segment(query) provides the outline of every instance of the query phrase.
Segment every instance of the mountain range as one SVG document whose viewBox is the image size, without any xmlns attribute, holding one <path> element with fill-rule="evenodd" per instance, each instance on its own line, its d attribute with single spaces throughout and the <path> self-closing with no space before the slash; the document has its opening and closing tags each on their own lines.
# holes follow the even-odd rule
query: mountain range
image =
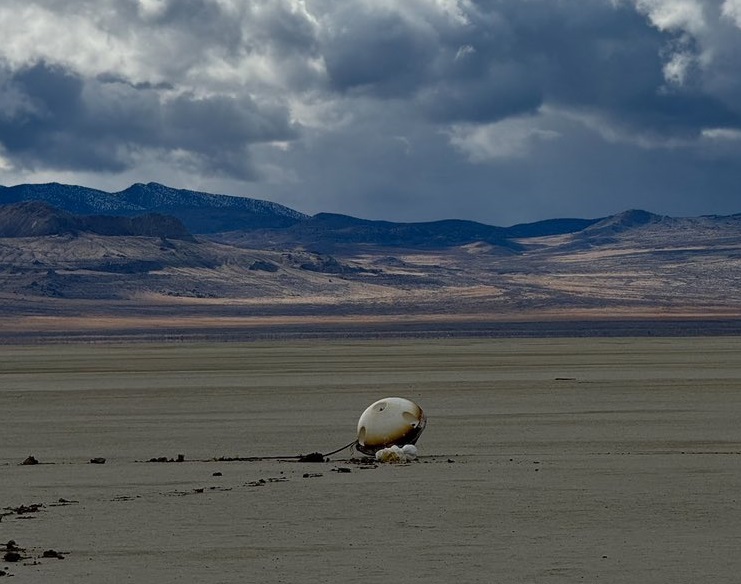
<svg viewBox="0 0 741 584">
<path fill-rule="evenodd" d="M 505 228 L 492 226 L 472 221 L 452 220 L 412 223 L 366 220 L 339 214 L 325 213 L 309 216 L 279 204 L 250 198 L 206 193 L 168 187 L 157 183 L 135 184 L 122 191 L 113 193 L 77 186 L 50 183 L 34 185 L 27 184 L 0 188 L 0 204 L 40 201 L 58 209 L 75 215 L 94 215 L 131 216 L 152 213 L 168 215 L 179 219 L 190 232 L 197 234 L 223 233 L 232 231 L 252 233 L 254 245 L 284 245 L 300 244 L 332 247 L 344 244 L 368 244 L 394 246 L 446 247 L 481 241 L 519 250 L 520 246 L 512 240 L 518 237 L 533 237 L 578 231 L 599 221 L 580 219 L 558 219 Z"/>
<path fill-rule="evenodd" d="M 741 215 L 674 218 L 635 209 L 599 219 L 563 218 L 505 227 L 460 220 L 408 223 L 373 221 L 325 212 L 310 217 L 277 203 L 177 189 L 151 183 L 134 185 L 118 193 L 58 184 L 0 187 L 0 318 L 6 331 L 12 322 L 41 316 L 82 320 L 87 311 L 108 318 L 137 315 L 242 319 L 271 318 L 326 319 L 349 318 L 352 322 L 421 320 L 475 322 L 486 320 L 676 318 L 741 319 Z"/>
</svg>

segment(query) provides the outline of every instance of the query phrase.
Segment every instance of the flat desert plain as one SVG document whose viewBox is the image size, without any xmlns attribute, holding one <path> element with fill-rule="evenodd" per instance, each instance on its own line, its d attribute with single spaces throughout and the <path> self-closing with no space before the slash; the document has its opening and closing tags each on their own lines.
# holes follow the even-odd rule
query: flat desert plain
<svg viewBox="0 0 741 584">
<path fill-rule="evenodd" d="M 682 338 L 432 340 L 256 343 L 3 346 L 0 360 L 0 543 L 13 540 L 24 550 L 20 562 L 0 562 L 14 582 L 242 583 L 247 582 L 480 582 L 737 583 L 741 575 L 741 337 Z M 217 461 L 219 457 L 285 456 L 333 449 L 354 440 L 358 416 L 372 401 L 392 394 L 414 399 L 425 409 L 429 422 L 419 442 L 420 460 L 402 465 L 359 464 L 347 449 L 319 464 L 291 460 Z M 185 462 L 147 463 L 152 458 L 181 455 Z M 64 559 L 42 557 L 44 550 L 60 551 Z M 42 464 L 19 465 L 30 454 Z M 105 457 L 105 464 L 89 464 L 93 457 Z"/>
</svg>

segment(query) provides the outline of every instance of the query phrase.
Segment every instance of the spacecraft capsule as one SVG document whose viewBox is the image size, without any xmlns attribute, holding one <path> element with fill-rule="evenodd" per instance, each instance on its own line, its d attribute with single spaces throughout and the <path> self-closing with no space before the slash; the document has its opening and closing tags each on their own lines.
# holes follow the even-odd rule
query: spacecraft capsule
<svg viewBox="0 0 741 584">
<path fill-rule="evenodd" d="M 389 397 L 377 401 L 369 406 L 363 413 L 358 422 L 356 447 L 359 451 L 369 455 L 374 455 L 378 450 L 395 445 L 400 446 L 415 443 L 426 426 L 426 418 L 420 406 L 408 399 L 396 397 Z"/>
</svg>

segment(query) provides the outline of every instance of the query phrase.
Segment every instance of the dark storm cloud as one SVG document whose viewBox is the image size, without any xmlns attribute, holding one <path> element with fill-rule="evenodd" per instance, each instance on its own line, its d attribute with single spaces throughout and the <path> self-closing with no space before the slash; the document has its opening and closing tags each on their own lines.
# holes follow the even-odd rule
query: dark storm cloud
<svg viewBox="0 0 741 584">
<path fill-rule="evenodd" d="M 108 72 L 110 73 L 101 73 L 94 78 L 101 83 L 105 84 L 110 83 L 114 84 L 117 83 L 128 85 L 134 89 L 141 90 L 151 89 L 158 90 L 172 90 L 176 88 L 172 83 L 166 82 L 153 83 L 148 81 L 134 83 L 121 76 Z"/>
<path fill-rule="evenodd" d="M 78 77 L 57 67 L 50 67 L 40 64 L 14 72 L 2 71 L 4 92 L 11 92 L 23 100 L 24 107 L 21 111 L 8 112 L 0 118 L 0 140 L 5 147 L 7 155 L 16 160 L 65 168 L 86 168 L 93 166 L 108 170 L 120 170 L 124 167 L 115 157 L 102 155 L 96 140 L 87 141 L 83 135 L 76 135 L 75 129 L 87 134 L 82 127 L 85 123 L 86 114 L 83 102 L 83 81 Z"/>
<path fill-rule="evenodd" d="M 197 97 L 188 93 L 167 97 L 158 90 L 169 88 L 168 84 L 133 84 L 112 76 L 86 79 L 59 66 L 39 63 L 15 72 L 3 71 L 5 93 L 12 93 L 26 105 L 23 109 L 0 117 L 0 137 L 7 155 L 28 166 L 47 165 L 54 168 L 123 170 L 135 163 L 135 153 L 142 148 L 157 151 L 183 151 L 191 157 L 191 162 L 205 172 L 224 173 L 245 178 L 254 178 L 247 150 L 252 143 L 296 138 L 296 129 L 289 123 L 287 110 L 279 105 L 260 106 L 247 96 L 236 98 L 224 96 Z"/>
<path fill-rule="evenodd" d="M 614 123 L 666 134 L 698 132 L 704 127 L 720 125 L 739 126 L 738 113 L 720 99 L 704 94 L 701 87 L 665 88 L 664 62 L 668 49 L 698 50 L 693 42 L 680 33 L 660 31 L 646 22 L 646 17 L 632 6 L 580 0 L 565 0 L 557 2 L 481 2 L 467 12 L 467 23 L 458 27 L 436 21 L 421 10 L 416 21 L 401 13 L 360 2 L 347 2 L 334 13 L 322 49 L 326 58 L 329 79 L 334 89 L 379 97 L 407 97 L 435 121 L 491 122 L 519 114 L 533 113 L 544 104 L 598 112 Z"/>
<path fill-rule="evenodd" d="M 356 90 L 360 93 L 376 94 L 382 96 L 398 96 L 415 92 L 431 76 L 430 69 L 440 49 L 435 31 L 405 18 L 399 13 L 360 2 L 346 2 L 327 17 L 321 47 L 325 60 L 331 89 L 342 91 Z"/>
<path fill-rule="evenodd" d="M 418 11 L 412 14 L 392 10 L 382 4 L 378 5 L 362 2 L 347 2 L 326 18 L 321 47 L 325 59 L 330 87 L 336 91 L 381 98 L 405 98 L 436 122 L 459 120 L 478 121 L 500 119 L 507 116 L 535 110 L 542 102 L 542 80 L 538 78 L 542 71 L 528 69 L 530 57 L 512 46 L 512 29 L 497 15 L 474 12 L 467 21 L 443 18 L 433 8 L 434 4 L 417 3 Z"/>
</svg>

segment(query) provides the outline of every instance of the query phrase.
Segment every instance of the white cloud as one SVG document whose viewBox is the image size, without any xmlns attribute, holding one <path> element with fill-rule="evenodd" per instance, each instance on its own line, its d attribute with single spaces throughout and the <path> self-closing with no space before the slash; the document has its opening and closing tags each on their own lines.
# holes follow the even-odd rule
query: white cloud
<svg viewBox="0 0 741 584">
<path fill-rule="evenodd" d="M 458 49 L 454 58 L 455 62 L 465 58 L 468 55 L 474 54 L 476 51 L 474 47 L 469 44 L 464 44 Z"/>
<path fill-rule="evenodd" d="M 14 167 L 11 161 L 3 156 L 1 152 L 0 153 L 0 172 L 7 172 L 12 171 Z"/>
<path fill-rule="evenodd" d="M 288 103 L 291 112 L 292 120 L 306 128 L 311 128 L 323 131 L 335 131 L 350 126 L 357 117 L 355 109 L 348 101 L 341 98 L 332 98 L 320 93 L 308 93 L 306 94 L 295 94 L 289 97 Z"/>
<path fill-rule="evenodd" d="M 556 119 L 561 119 L 567 122 L 583 127 L 609 144 L 618 145 L 626 145 L 646 150 L 668 150 L 691 147 L 694 142 L 690 136 L 684 136 L 666 135 L 649 128 L 636 128 L 625 124 L 623 120 L 611 118 L 599 111 L 561 108 L 557 110 L 549 108 L 543 110 Z"/>
<path fill-rule="evenodd" d="M 741 0 L 725 0 L 722 6 L 722 12 L 723 16 L 731 21 L 739 28 L 741 28 Z"/>
<path fill-rule="evenodd" d="M 649 23 L 665 35 L 665 42 L 661 54 L 664 61 L 663 71 L 667 86 L 674 89 L 688 87 L 695 91 L 699 89 L 707 94 L 720 99 L 733 109 L 737 109 L 741 92 L 738 57 L 741 52 L 741 37 L 738 30 L 741 26 L 741 0 L 630 0 L 639 12 L 645 15 Z"/>
<path fill-rule="evenodd" d="M 691 70 L 697 62 L 697 57 L 690 52 L 684 51 L 672 53 L 669 59 L 665 64 L 663 68 L 664 79 L 670 84 L 680 86 L 684 85 L 688 78 Z"/>
<path fill-rule="evenodd" d="M 52 11 L 33 3 L 8 2 L 0 6 L 0 38 L 4 39 L 0 47 L 0 57 L 14 68 L 26 66 L 41 60 L 67 65 L 77 71 L 92 75 L 114 70 L 130 76 L 137 81 L 141 79 L 132 65 L 132 47 L 127 43 L 110 35 L 85 16 L 67 12 L 61 13 Z"/>
<path fill-rule="evenodd" d="M 6 0 L 0 6 L 0 58 L 16 69 L 41 61 L 60 65 L 84 76 L 95 76 L 112 72 L 134 83 L 172 82 L 184 90 L 206 95 L 205 87 L 212 86 L 217 91 L 242 91 L 246 85 L 285 88 L 297 77 L 314 78 L 322 74 L 322 62 L 302 45 L 289 54 L 284 51 L 296 39 L 309 41 L 316 32 L 317 22 L 301 0 L 263 0 L 243 3 L 226 0 L 206 0 L 190 3 L 201 8 L 201 12 L 188 13 L 187 5 L 167 0 L 135 0 L 133 11 L 129 10 L 130 3 L 116 0 L 100 0 L 91 6 L 84 0 L 60 7 L 40 1 Z M 284 34 L 284 39 L 273 38 L 279 33 Z"/>
<path fill-rule="evenodd" d="M 708 27 L 705 17 L 703 3 L 698 0 L 636 0 L 637 8 L 648 16 L 653 25 L 663 31 L 685 31 L 696 36 L 704 33 Z"/>
<path fill-rule="evenodd" d="M 168 6 L 168 0 L 138 0 L 137 7 L 139 15 L 145 20 L 155 20 L 160 17 L 163 16 Z"/>
<path fill-rule="evenodd" d="M 452 145 L 467 155 L 470 161 L 476 163 L 482 163 L 499 159 L 521 158 L 527 156 L 533 147 L 540 143 L 553 140 L 559 137 L 559 133 L 553 130 L 538 127 L 539 121 L 537 117 L 507 119 L 499 122 L 481 125 L 461 124 L 453 125 L 449 131 L 449 138 Z"/>
<path fill-rule="evenodd" d="M 710 140 L 727 141 L 737 141 L 741 140 L 741 130 L 733 128 L 710 128 L 706 129 L 703 129 L 701 133 L 702 137 Z"/>
<path fill-rule="evenodd" d="M 636 0 L 636 7 L 647 16 L 652 25 L 663 32 L 679 34 L 679 39 L 668 42 L 664 49 L 665 63 L 663 70 L 665 80 L 671 86 L 683 86 L 688 80 L 691 69 L 698 64 L 712 60 L 712 55 L 708 46 L 700 46 L 699 53 L 692 47 L 692 43 L 705 39 L 711 30 L 706 17 L 703 3 L 699 0 Z"/>
</svg>

